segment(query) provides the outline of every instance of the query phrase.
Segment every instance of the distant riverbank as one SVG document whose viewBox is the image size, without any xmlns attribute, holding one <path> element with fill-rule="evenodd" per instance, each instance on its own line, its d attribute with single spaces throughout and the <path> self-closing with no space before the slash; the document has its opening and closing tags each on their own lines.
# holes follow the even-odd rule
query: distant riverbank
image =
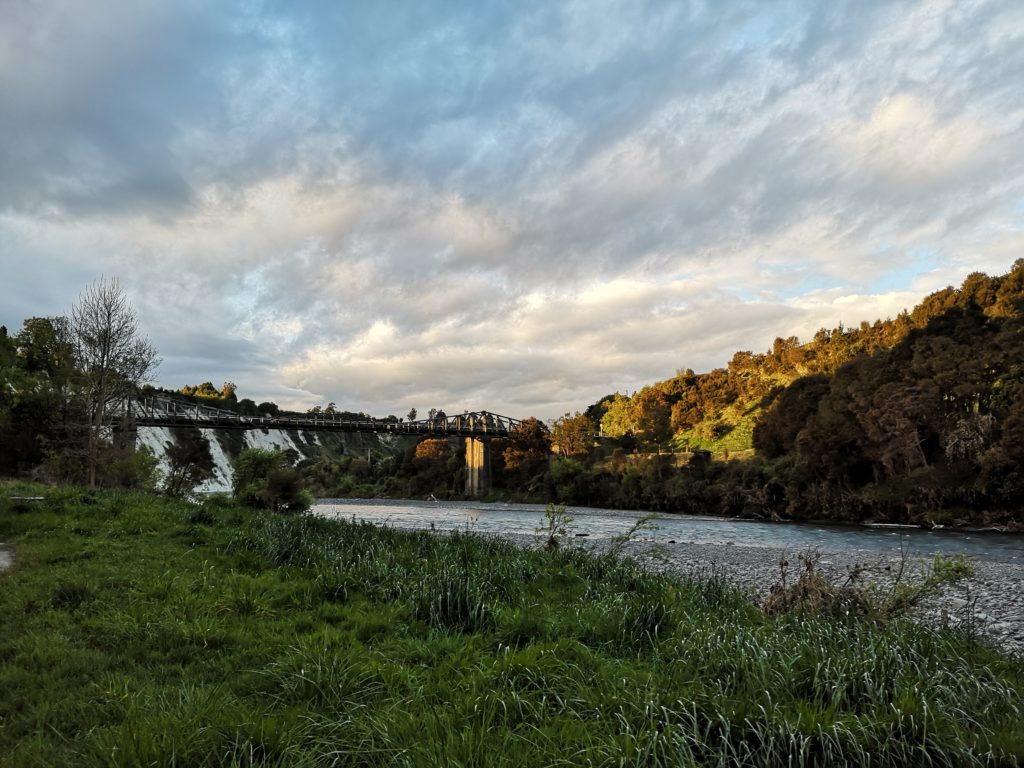
<svg viewBox="0 0 1024 768">
<path fill-rule="evenodd" d="M 845 552 L 864 557 L 903 550 L 913 555 L 961 554 L 980 559 L 1024 564 L 1024 535 L 990 532 L 800 523 L 787 523 L 676 514 L 658 514 L 637 533 L 637 537 L 661 544 L 698 544 L 778 548 L 791 552 L 810 550 Z M 377 499 L 319 499 L 313 511 L 328 517 L 351 517 L 396 527 L 444 530 L 464 529 L 485 533 L 514 534 L 533 534 L 543 518 L 545 505 L 492 502 Z M 566 507 L 573 520 L 569 530 L 573 536 L 598 541 L 622 535 L 639 520 L 652 517 L 649 512 L 581 507 Z"/>
</svg>

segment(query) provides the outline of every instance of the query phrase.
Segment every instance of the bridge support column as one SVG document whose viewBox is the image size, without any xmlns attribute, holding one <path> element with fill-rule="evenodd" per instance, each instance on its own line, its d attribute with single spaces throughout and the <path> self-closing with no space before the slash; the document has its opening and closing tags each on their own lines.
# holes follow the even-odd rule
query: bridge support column
<svg viewBox="0 0 1024 768">
<path fill-rule="evenodd" d="M 491 488 L 491 472 L 489 439 L 478 437 L 465 437 L 466 474 L 465 493 L 470 496 L 477 496 Z"/>
</svg>

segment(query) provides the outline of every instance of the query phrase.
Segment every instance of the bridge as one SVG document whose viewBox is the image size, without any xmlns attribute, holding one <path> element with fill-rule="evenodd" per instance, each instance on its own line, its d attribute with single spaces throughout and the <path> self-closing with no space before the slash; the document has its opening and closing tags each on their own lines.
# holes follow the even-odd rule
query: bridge
<svg viewBox="0 0 1024 768">
<path fill-rule="evenodd" d="M 427 437 L 455 437 L 464 439 L 466 462 L 466 494 L 476 495 L 490 487 L 490 441 L 494 438 L 505 437 L 521 421 L 485 411 L 481 411 L 451 416 L 443 415 L 415 421 L 380 420 L 376 419 L 354 420 L 323 413 L 273 416 L 266 415 L 246 416 L 235 412 L 158 396 L 133 401 L 130 407 L 132 421 L 138 426 L 165 427 L 196 427 L 201 429 L 286 430 L 356 433 L 381 433 Z"/>
</svg>

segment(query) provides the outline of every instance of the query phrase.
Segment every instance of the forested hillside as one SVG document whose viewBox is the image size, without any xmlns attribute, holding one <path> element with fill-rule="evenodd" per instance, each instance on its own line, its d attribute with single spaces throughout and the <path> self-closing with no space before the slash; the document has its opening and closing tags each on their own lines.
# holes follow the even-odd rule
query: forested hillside
<svg viewBox="0 0 1024 768">
<path fill-rule="evenodd" d="M 719 460 L 753 448 L 757 456 L 737 467 L 713 469 L 719 487 L 702 500 L 723 512 L 857 519 L 870 518 L 941 522 L 963 517 L 1020 521 L 1020 499 L 1024 495 L 1024 262 L 1020 259 L 1005 276 L 970 275 L 959 288 L 948 288 L 929 295 L 913 310 L 886 321 L 864 322 L 857 328 L 822 329 L 805 345 L 795 338 L 778 339 L 768 353 L 736 352 L 727 368 L 696 375 L 689 370 L 627 396 L 611 395 L 587 410 L 607 434 L 631 450 L 650 453 L 670 448 L 711 448 Z M 681 494 L 655 492 L 654 483 L 647 495 L 646 506 L 676 506 L 693 497 L 695 488 Z"/>
<path fill-rule="evenodd" d="M 831 376 L 849 361 L 882 353 L 951 311 L 976 311 L 997 323 L 1019 316 L 1024 287 L 1024 260 L 1019 260 L 1009 274 L 996 278 L 977 273 L 968 276 L 960 288 L 947 288 L 927 296 L 912 312 L 903 312 L 894 319 L 865 321 L 855 328 L 820 329 L 811 341 L 803 343 L 796 337 L 776 338 L 771 350 L 763 353 L 736 351 L 727 367 L 699 375 L 688 369 L 671 378 L 645 387 L 629 397 L 618 394 L 608 396 L 587 411 L 591 417 L 600 420 L 605 435 L 636 441 L 641 448 L 667 447 L 670 441 L 677 448 L 704 448 L 718 452 L 753 449 L 753 433 L 765 407 L 769 406 L 782 389 L 807 376 Z M 957 320 L 950 316 L 940 330 L 928 332 L 933 336 L 948 333 Z"/>
</svg>

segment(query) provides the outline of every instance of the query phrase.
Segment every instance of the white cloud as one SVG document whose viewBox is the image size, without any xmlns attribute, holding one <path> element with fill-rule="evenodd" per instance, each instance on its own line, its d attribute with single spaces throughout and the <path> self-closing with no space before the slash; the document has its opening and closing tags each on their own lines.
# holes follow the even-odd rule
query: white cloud
<svg viewBox="0 0 1024 768">
<path fill-rule="evenodd" d="M 1000 273 L 1024 253 L 1024 91 L 1024 18 L 1016 6 L 982 1 L 718 6 L 711 13 L 678 5 L 528 3 L 507 11 L 445 3 L 415 15 L 365 8 L 171 6 L 100 3 L 84 16 L 74 4 L 20 5 L 0 29 L 0 246 L 0 321 L 15 327 L 26 315 L 62 312 L 98 274 L 117 275 L 130 291 L 165 358 L 163 383 L 233 379 L 244 395 L 302 406 L 326 399 L 359 411 L 404 413 L 410 407 L 477 408 L 552 416 L 687 368 L 722 366 L 736 349 L 767 349 L 775 335 L 808 335 L 819 327 L 887 316 L 975 269 Z"/>
<path fill-rule="evenodd" d="M 900 93 L 882 99 L 866 123 L 859 125 L 851 121 L 836 126 L 836 143 L 841 152 L 848 155 L 848 163 L 883 179 L 889 184 L 912 185 L 935 183 L 966 170 L 971 163 L 978 160 L 989 136 L 984 127 L 970 116 L 958 116 L 942 122 L 937 115 L 934 105 L 910 94 Z"/>
</svg>

